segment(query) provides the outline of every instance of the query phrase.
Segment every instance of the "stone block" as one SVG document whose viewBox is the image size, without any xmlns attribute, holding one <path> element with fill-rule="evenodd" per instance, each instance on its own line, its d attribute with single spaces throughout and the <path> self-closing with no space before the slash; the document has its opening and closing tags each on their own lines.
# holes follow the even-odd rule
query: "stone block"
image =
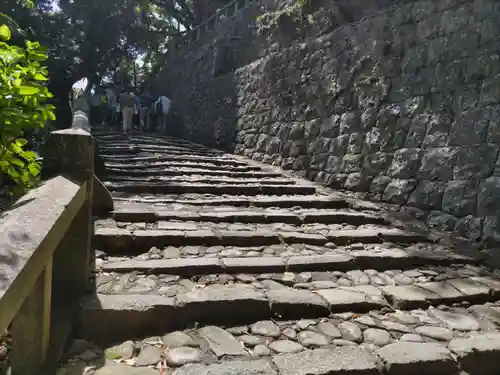
<svg viewBox="0 0 500 375">
<path fill-rule="evenodd" d="M 347 149 L 349 142 L 349 135 L 345 134 L 343 134 L 333 139 L 330 147 L 330 153 L 337 156 L 342 156 L 347 153 Z"/>
<path fill-rule="evenodd" d="M 349 140 L 347 148 L 347 153 L 352 154 L 358 154 L 362 152 L 364 140 L 364 134 L 360 132 L 355 132 L 357 133 L 351 133 L 349 137 Z"/>
<path fill-rule="evenodd" d="M 448 39 L 444 36 L 440 36 L 428 41 L 427 56 L 427 64 L 433 64 L 442 61 L 447 57 L 447 43 Z"/>
<path fill-rule="evenodd" d="M 485 142 L 487 129 L 491 118 L 491 108 L 474 108 L 459 115 L 452 125 L 449 138 L 449 146 L 475 145 L 480 144 Z"/>
<path fill-rule="evenodd" d="M 198 364 L 188 364 L 177 369 L 171 375 L 230 375 L 278 375 L 269 360 L 263 359 L 259 360 L 241 360 L 225 361 L 221 363 L 213 363 L 208 365 Z M 139 373 L 134 373 L 134 375 L 139 375 Z M 149 373 L 145 373 L 144 375 L 149 375 Z M 120 371 L 116 373 L 122 374 Z M 156 372 L 156 370 L 151 370 Z"/>
<path fill-rule="evenodd" d="M 428 181 L 419 181 L 415 189 L 411 194 L 408 200 L 408 204 L 412 205 L 426 209 L 440 209 L 441 207 L 444 188 L 444 184 L 442 182 Z"/>
<path fill-rule="evenodd" d="M 478 241 L 481 237 L 482 231 L 482 222 L 481 218 L 476 217 L 469 215 L 459 219 L 456 224 L 454 230 L 458 235 L 463 237 L 474 241 Z"/>
<path fill-rule="evenodd" d="M 385 286 L 380 288 L 384 295 L 395 308 L 402 309 L 409 309 L 426 307 L 434 301 L 439 301 L 441 297 L 427 289 L 420 288 L 415 285 L 404 285 L 400 286 Z"/>
<path fill-rule="evenodd" d="M 444 213 L 440 211 L 430 211 L 427 218 L 427 223 L 431 228 L 435 228 L 439 230 L 449 231 L 453 230 L 457 222 L 457 218 L 451 215 Z"/>
<path fill-rule="evenodd" d="M 360 172 L 361 170 L 362 163 L 363 159 L 363 155 L 359 154 L 355 155 L 348 154 L 343 157 L 342 166 L 343 164 L 343 170 L 341 170 L 345 173 L 349 173 Z"/>
<path fill-rule="evenodd" d="M 363 173 L 351 173 L 349 174 L 348 174 L 346 179 L 344 183 L 344 188 L 349 190 L 358 191 L 367 191 L 370 185 L 370 178 Z"/>
<path fill-rule="evenodd" d="M 444 11 L 441 18 L 441 34 L 449 34 L 457 31 L 469 25 L 471 18 L 470 11 L 464 4 L 460 8 L 456 9 L 449 9 Z"/>
<path fill-rule="evenodd" d="M 475 179 L 481 179 L 491 175 L 497 158 L 499 149 L 497 145 L 482 144 L 478 146 L 465 146 L 460 148 L 457 154 L 457 160 L 454 169 L 454 179 L 458 180 Z"/>
<path fill-rule="evenodd" d="M 379 375 L 377 358 L 372 354 L 360 347 L 345 346 L 334 348 L 309 350 L 299 353 L 276 355 L 272 359 L 280 374 L 301 375 L 339 375 L 343 374 L 370 375 Z"/>
<path fill-rule="evenodd" d="M 345 287 L 341 289 L 321 289 L 314 292 L 318 294 L 327 301 L 332 312 L 359 311 L 366 311 L 372 309 L 379 308 L 387 302 L 379 295 L 373 294 L 370 290 L 370 293 L 366 293 L 362 287 Z"/>
<path fill-rule="evenodd" d="M 177 320 L 186 323 L 196 321 L 204 321 L 218 323 L 222 322 L 226 319 L 237 317 L 243 318 L 251 315 L 253 319 L 264 319 L 268 317 L 270 313 L 268 301 L 264 294 L 260 291 L 246 285 L 237 284 L 229 286 L 221 285 L 210 285 L 203 289 L 197 288 L 187 292 L 178 294 L 175 303 L 178 314 Z"/>
<path fill-rule="evenodd" d="M 320 127 L 320 135 L 324 137 L 333 138 L 337 137 L 339 135 L 340 121 L 340 116 L 336 115 L 335 115 L 323 120 Z"/>
<path fill-rule="evenodd" d="M 452 358 L 449 350 L 443 345 L 436 343 L 398 342 L 399 343 L 390 344 L 376 351 L 376 354 L 383 360 L 387 375 L 415 375 L 428 374 L 451 375 L 457 374 L 459 370 Z"/>
<path fill-rule="evenodd" d="M 327 161 L 325 165 L 325 169 L 327 172 L 334 173 L 338 173 L 342 172 L 343 164 L 343 158 L 338 156 L 332 156 L 334 155 L 330 156 L 329 156 Z"/>
<path fill-rule="evenodd" d="M 499 242 L 500 240 L 500 217 L 496 216 L 488 216 L 484 218 L 483 225 L 483 238 L 486 242 L 490 243 Z"/>
<path fill-rule="evenodd" d="M 426 133 L 422 143 L 422 148 L 428 148 L 443 147 L 447 145 L 449 132 L 451 124 L 450 118 L 447 114 L 441 113 L 443 114 L 434 114 L 430 116 Z M 437 103 L 435 104 L 444 106 L 446 108 L 440 109 L 442 108 L 436 109 L 438 110 L 447 111 L 451 105 L 452 97 L 450 97 L 449 104 L 445 102 Z"/>
<path fill-rule="evenodd" d="M 305 290 L 301 290 L 284 287 L 286 288 L 272 289 L 265 292 L 271 306 L 272 313 L 283 318 L 296 319 L 307 317 L 328 316 L 329 314 L 329 306 L 325 299 L 321 298 L 318 294 Z"/>
<path fill-rule="evenodd" d="M 447 213 L 460 217 L 476 214 L 478 189 L 478 182 L 474 180 L 464 180 L 460 181 L 451 181 L 446 184 L 444 191 L 442 203 L 442 210 Z"/>
<path fill-rule="evenodd" d="M 340 126 L 340 134 L 350 134 L 358 131 L 361 130 L 361 123 L 360 114 L 357 112 L 346 112 L 341 115 Z"/>
<path fill-rule="evenodd" d="M 394 179 L 389 182 L 383 194 L 382 199 L 385 201 L 398 204 L 406 204 L 410 194 L 414 190 L 417 185 L 417 180 L 412 180 Z"/>
<path fill-rule="evenodd" d="M 500 105 L 492 106 L 492 110 L 486 138 L 487 142 L 491 143 L 500 144 Z"/>
<path fill-rule="evenodd" d="M 482 106 L 498 104 L 498 101 L 500 97 L 500 87 L 498 84 L 498 79 L 500 79 L 500 75 L 495 75 L 497 76 L 489 77 L 483 81 L 481 87 L 479 97 L 478 104 Z"/>
<path fill-rule="evenodd" d="M 380 129 L 376 127 L 374 127 L 365 133 L 364 139 L 363 150 L 364 153 L 371 153 L 379 151 L 381 149 L 382 141 L 382 135 Z"/>
<path fill-rule="evenodd" d="M 450 63 L 445 62 L 437 64 L 433 77 L 432 88 L 432 92 L 452 92 L 454 87 L 461 83 L 465 64 L 460 61 L 453 61 Z"/>
<path fill-rule="evenodd" d="M 484 44 L 491 42 L 498 39 L 498 35 L 500 35 L 500 26 L 498 22 L 498 17 L 488 17 L 482 21 L 481 30 L 480 28 L 481 38 L 481 43 Z"/>
<path fill-rule="evenodd" d="M 392 154 L 383 152 L 374 152 L 376 153 L 371 153 L 365 156 L 362 166 L 362 171 L 364 175 L 372 177 L 379 175 L 381 173 L 385 172 L 392 159 Z"/>
<path fill-rule="evenodd" d="M 420 167 L 422 154 L 422 150 L 418 148 L 404 148 L 394 152 L 392 163 L 388 170 L 388 174 L 393 177 L 402 179 L 413 178 Z"/>
<path fill-rule="evenodd" d="M 454 95 L 453 110 L 457 113 L 464 111 L 468 111 L 476 107 L 478 102 L 479 96 L 479 89 L 477 83 L 473 83 L 469 85 L 457 88 L 455 91 Z"/>
<path fill-rule="evenodd" d="M 479 191 L 477 199 L 477 216 L 483 217 L 484 216 L 489 216 L 496 217 L 500 211 L 500 200 L 497 198 L 500 197 L 500 177 L 490 177 L 480 183 L 479 187 Z"/>
<path fill-rule="evenodd" d="M 495 375 L 500 373 L 500 362 L 498 358 L 500 354 L 500 334 L 496 333 L 478 335 L 467 338 L 458 338 L 451 341 L 448 347 L 450 351 L 454 353 L 462 369 L 470 374 L 479 375 Z"/>
<path fill-rule="evenodd" d="M 451 180 L 453 177 L 453 166 L 455 165 L 456 155 L 458 151 L 456 148 L 446 147 L 441 148 L 427 149 L 423 154 L 421 167 L 417 174 L 417 178 L 425 180 Z"/>
<path fill-rule="evenodd" d="M 419 114 L 413 118 L 411 123 L 409 129 L 406 140 L 406 147 L 411 148 L 417 148 L 421 147 L 423 140 L 424 140 L 430 118 L 430 114 Z"/>
<path fill-rule="evenodd" d="M 376 176 L 372 181 L 370 188 L 370 192 L 377 194 L 382 194 L 385 190 L 388 184 L 391 182 L 392 178 L 391 178 L 387 176 Z"/>
</svg>

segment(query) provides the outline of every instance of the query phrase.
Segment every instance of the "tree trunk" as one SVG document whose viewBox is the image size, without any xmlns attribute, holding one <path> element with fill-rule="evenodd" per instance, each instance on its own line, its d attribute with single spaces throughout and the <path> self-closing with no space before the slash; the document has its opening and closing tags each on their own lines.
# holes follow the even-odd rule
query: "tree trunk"
<svg viewBox="0 0 500 375">
<path fill-rule="evenodd" d="M 71 127 L 72 121 L 72 113 L 69 101 L 69 95 L 73 85 L 69 82 L 58 82 L 60 83 L 55 83 L 49 88 L 53 95 L 53 103 L 55 106 L 55 112 L 56 118 L 55 125 L 57 129 L 66 129 Z"/>
</svg>

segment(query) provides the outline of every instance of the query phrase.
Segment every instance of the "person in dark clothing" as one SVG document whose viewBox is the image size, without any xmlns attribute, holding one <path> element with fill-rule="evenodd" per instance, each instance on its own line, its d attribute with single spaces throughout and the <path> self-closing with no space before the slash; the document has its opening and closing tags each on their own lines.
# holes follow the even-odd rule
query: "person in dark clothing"
<svg viewBox="0 0 500 375">
<path fill-rule="evenodd" d="M 141 130 L 152 131 L 151 127 L 151 123 L 152 107 L 154 102 L 154 98 L 147 92 L 141 96 L 140 101 L 140 124 Z"/>
</svg>

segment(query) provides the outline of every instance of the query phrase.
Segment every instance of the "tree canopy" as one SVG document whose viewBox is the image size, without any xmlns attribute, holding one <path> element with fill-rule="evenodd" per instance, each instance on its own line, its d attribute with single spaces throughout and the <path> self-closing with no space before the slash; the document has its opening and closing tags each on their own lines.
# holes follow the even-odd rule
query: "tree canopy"
<svg viewBox="0 0 500 375">
<path fill-rule="evenodd" d="M 99 83 L 103 77 L 112 77 L 119 68 L 130 71 L 139 55 L 145 63 L 140 73 L 145 74 L 144 70 L 156 64 L 168 51 L 169 41 L 185 31 L 194 27 L 212 14 L 214 7 L 221 6 L 229 0 L 3 0 L 0 11 L 4 16 L 0 18 L 0 24 L 7 24 L 13 31 L 13 43 L 23 46 L 26 39 L 38 41 L 41 45 L 48 48 L 48 55 L 49 89 L 53 94 L 59 126 L 66 127 L 70 118 L 69 106 L 65 104 L 73 84 L 83 78 L 87 78 L 91 85 Z"/>
</svg>

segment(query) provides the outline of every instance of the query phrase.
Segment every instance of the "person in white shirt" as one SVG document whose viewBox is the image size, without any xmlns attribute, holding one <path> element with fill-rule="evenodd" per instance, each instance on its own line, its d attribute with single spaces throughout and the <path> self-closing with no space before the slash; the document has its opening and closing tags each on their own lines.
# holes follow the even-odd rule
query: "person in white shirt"
<svg viewBox="0 0 500 375">
<path fill-rule="evenodd" d="M 155 103 L 157 117 L 158 119 L 158 124 L 159 130 L 161 133 L 165 133 L 167 129 L 167 121 L 171 106 L 171 100 L 169 99 L 165 96 L 160 96 Z"/>
</svg>

